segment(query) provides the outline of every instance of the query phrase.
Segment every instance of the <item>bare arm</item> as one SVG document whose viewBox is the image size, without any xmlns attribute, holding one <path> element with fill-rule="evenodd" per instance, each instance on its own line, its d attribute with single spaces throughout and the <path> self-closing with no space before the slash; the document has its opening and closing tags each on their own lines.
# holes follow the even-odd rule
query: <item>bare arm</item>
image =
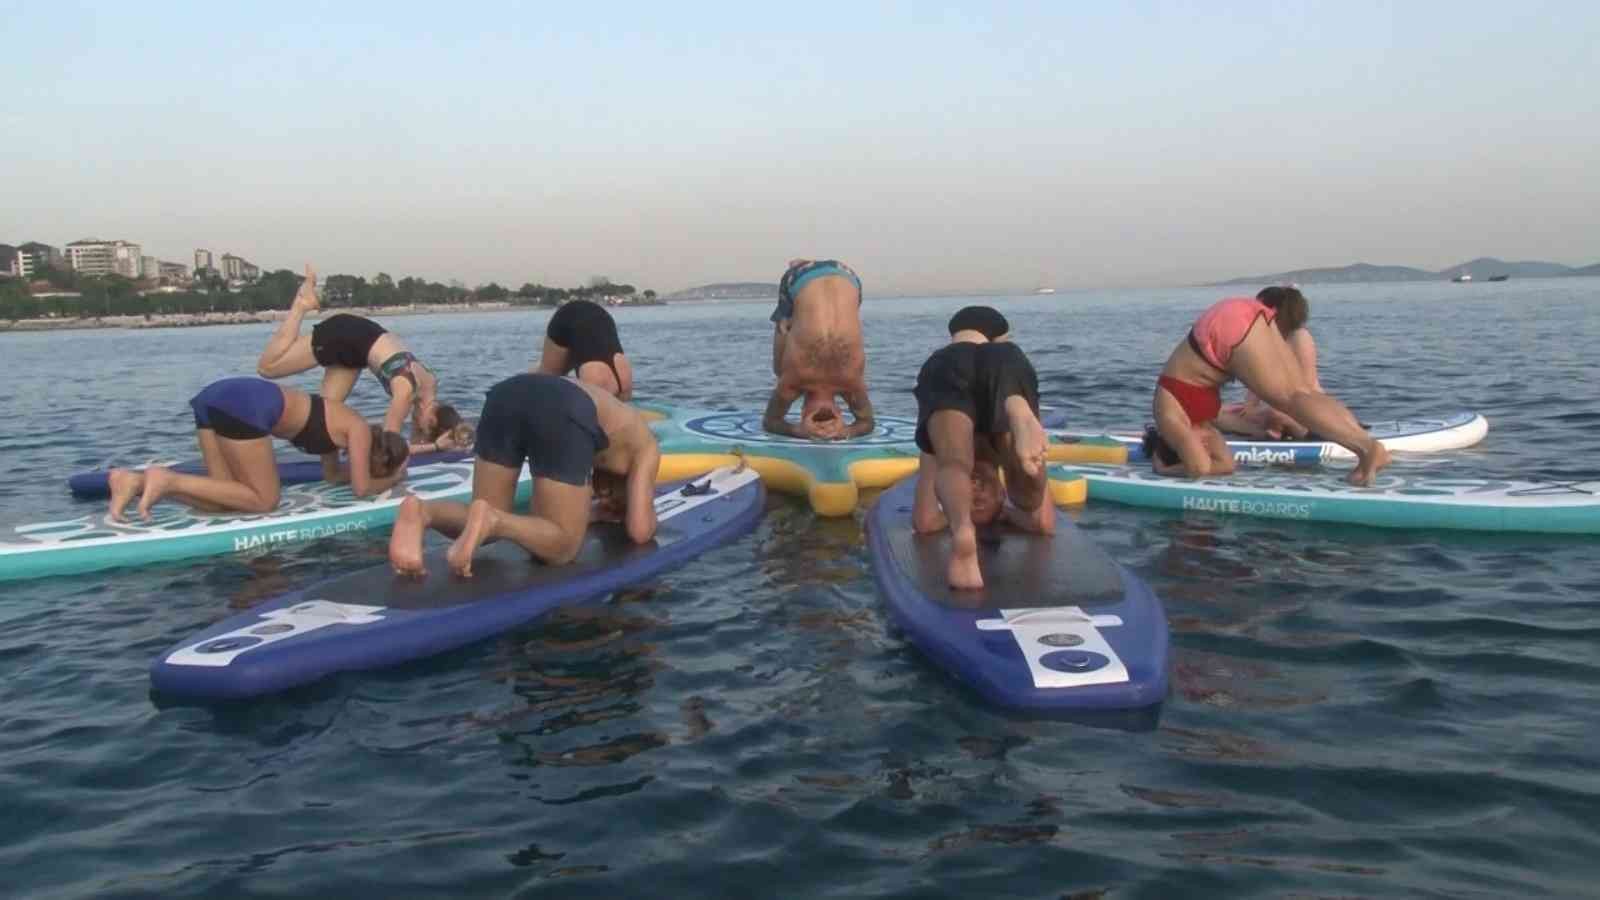
<svg viewBox="0 0 1600 900">
<path fill-rule="evenodd" d="M 403 426 L 411 407 L 415 389 L 409 378 L 396 378 L 389 383 L 393 393 L 384 417 L 383 430 L 403 434 Z"/>
<path fill-rule="evenodd" d="M 791 320 L 785 319 L 775 323 L 774 327 L 772 351 L 772 366 L 774 375 L 781 378 L 782 372 L 782 364 L 786 340 L 791 326 Z"/>
<path fill-rule="evenodd" d="M 346 431 L 346 452 L 348 461 L 341 474 L 346 475 L 340 481 L 348 480 L 354 495 L 364 498 L 377 495 L 387 490 L 405 478 L 408 467 L 402 465 L 387 477 L 379 478 L 373 476 L 370 471 L 371 433 L 369 428 L 358 419 L 358 425 Z M 322 457 L 325 474 L 328 470 L 331 456 L 333 466 L 338 466 L 336 453 Z"/>
<path fill-rule="evenodd" d="M 844 395 L 855 420 L 845 431 L 845 437 L 852 438 L 871 434 L 875 429 L 876 425 L 873 411 L 865 384 Z"/>
<path fill-rule="evenodd" d="M 654 507 L 655 485 L 660 463 L 660 450 L 652 437 L 649 443 L 635 459 L 627 477 L 627 507 L 625 517 L 625 528 L 631 540 L 638 544 L 644 544 L 653 539 L 657 529 L 658 522 Z"/>
<path fill-rule="evenodd" d="M 1003 513 L 1008 522 L 1019 528 L 1030 532 L 1047 535 L 1054 534 L 1056 513 L 1052 503 L 1044 502 L 1032 511 L 1023 510 L 1009 503 L 1005 505 Z"/>
<path fill-rule="evenodd" d="M 786 393 L 781 383 L 775 387 L 763 416 L 762 428 L 770 433 L 800 438 L 808 437 L 799 427 L 788 422 L 785 418 L 789 408 L 798 395 L 797 393 Z"/>
</svg>

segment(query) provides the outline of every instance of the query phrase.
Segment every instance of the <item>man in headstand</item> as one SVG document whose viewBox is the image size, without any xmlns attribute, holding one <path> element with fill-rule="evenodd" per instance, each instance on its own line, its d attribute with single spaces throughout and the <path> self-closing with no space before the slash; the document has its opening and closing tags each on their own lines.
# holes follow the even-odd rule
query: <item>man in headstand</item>
<svg viewBox="0 0 1600 900">
<path fill-rule="evenodd" d="M 1047 436 L 1040 422 L 1037 375 L 1023 352 L 1008 340 L 991 340 L 990 336 L 1003 337 L 1010 332 L 1002 315 L 987 307 L 968 307 L 950 321 L 951 343 L 932 354 L 919 371 L 915 391 L 918 407 L 916 440 L 921 453 L 912 519 L 913 529 L 922 534 L 951 529 L 951 556 L 948 567 L 948 584 L 956 589 L 981 589 L 984 584 L 978 561 L 977 525 L 987 525 L 1003 514 L 1013 525 L 1042 534 L 1053 534 L 1055 511 L 1049 500 L 1046 467 Z"/>
<path fill-rule="evenodd" d="M 640 413 L 605 390 L 567 378 L 545 374 L 518 374 L 496 384 L 488 392 L 477 429 L 471 505 L 443 500 L 425 502 L 410 496 L 400 505 L 388 552 L 396 573 L 425 576 L 422 539 L 428 527 L 455 539 L 446 557 L 452 572 L 470 578 L 473 556 L 481 544 L 497 539 L 510 539 L 547 564 L 572 562 L 581 548 L 592 514 L 623 522 L 632 541 L 643 545 L 655 536 L 654 490 L 660 461 L 659 445 Z M 518 514 L 512 507 L 523 462 L 527 462 L 533 477 L 532 513 Z"/>
<path fill-rule="evenodd" d="M 871 434 L 875 424 L 865 382 L 865 362 L 860 311 L 862 299 L 860 279 L 853 270 L 835 260 L 792 260 L 780 282 L 778 305 L 770 320 L 775 324 L 773 339 L 773 370 L 778 379 L 762 419 L 767 432 L 795 437 L 833 440 Z M 804 396 L 800 425 L 790 424 L 785 417 L 794 400 Z M 835 399 L 842 396 L 855 420 L 847 426 Z"/>
</svg>

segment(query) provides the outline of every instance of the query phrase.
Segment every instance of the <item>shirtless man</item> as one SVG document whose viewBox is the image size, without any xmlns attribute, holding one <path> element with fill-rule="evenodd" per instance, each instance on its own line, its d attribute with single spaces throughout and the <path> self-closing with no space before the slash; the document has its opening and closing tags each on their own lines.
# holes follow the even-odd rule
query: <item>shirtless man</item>
<svg viewBox="0 0 1600 900">
<path fill-rule="evenodd" d="M 850 268 L 834 260 L 792 260 L 780 283 L 778 305 L 770 320 L 775 324 L 773 339 L 773 372 L 779 378 L 763 416 L 763 427 L 767 432 L 801 438 L 832 440 L 868 435 L 876 427 L 865 381 L 865 362 L 860 310 L 862 300 L 860 279 Z M 790 406 L 804 396 L 800 425 L 796 426 L 785 420 Z M 847 425 L 835 401 L 841 395 L 855 419 Z"/>
<path fill-rule="evenodd" d="M 542 562 L 559 565 L 572 561 L 581 549 L 592 514 L 624 523 L 629 538 L 640 545 L 653 539 L 657 526 L 653 496 L 661 456 L 657 441 L 639 412 L 600 388 L 557 375 L 517 374 L 493 386 L 488 392 L 477 429 L 472 504 L 407 498 L 399 509 L 389 548 L 390 563 L 398 574 L 425 576 L 422 541 L 428 527 L 456 539 L 446 555 L 450 569 L 461 577 L 471 577 L 473 556 L 481 544 L 498 539 L 512 540 Z M 524 514 L 512 510 L 523 462 L 527 463 L 534 479 L 531 512 Z"/>
<path fill-rule="evenodd" d="M 990 340 L 990 333 L 1003 337 L 1008 333 L 1003 316 L 989 308 L 962 309 L 950 323 L 951 343 L 932 354 L 920 370 L 915 389 L 918 406 L 916 440 L 921 453 L 912 518 L 913 529 L 922 534 L 951 529 L 951 555 L 946 576 L 952 589 L 981 589 L 984 584 L 978 561 L 977 526 L 989 524 L 1002 515 L 1016 527 L 1051 535 L 1055 525 L 1055 510 L 1049 501 L 1046 468 L 1047 436 L 1038 418 L 1038 377 L 1022 350 L 1008 340 Z"/>
</svg>

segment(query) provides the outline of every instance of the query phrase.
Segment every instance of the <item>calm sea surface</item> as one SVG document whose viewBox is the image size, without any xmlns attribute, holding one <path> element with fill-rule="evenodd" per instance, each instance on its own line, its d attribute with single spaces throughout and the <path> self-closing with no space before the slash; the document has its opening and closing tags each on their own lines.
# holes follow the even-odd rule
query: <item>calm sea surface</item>
<svg viewBox="0 0 1600 900">
<path fill-rule="evenodd" d="M 1142 575 L 1166 601 L 1173 632 L 1172 691 L 1154 731 L 1134 733 L 1001 715 L 934 670 L 885 625 L 856 519 L 817 520 L 803 500 L 775 494 L 756 532 L 650 584 L 422 663 L 333 679 L 267 700 L 216 707 L 171 705 L 150 694 L 146 669 L 155 654 L 199 628 L 266 597 L 382 560 L 381 540 L 345 538 L 261 555 L 0 585 L 0 895 L 36 897 L 209 896 L 691 896 L 758 897 L 1593 896 L 1600 877 L 1600 539 L 1369 530 L 1090 505 L 1074 516 L 1113 556 Z M 1474 408 L 1492 422 L 1484 444 L 1422 465 L 1458 476 L 1600 479 L 1600 279 L 1315 287 L 1309 290 L 1325 385 L 1368 419 Z M 0 519 L 13 523 L 81 513 L 62 482 L 68 473 L 108 462 L 196 456 L 186 398 L 213 378 L 251 372 L 268 325 L 177 330 L 0 335 Z M 995 299 L 1040 372 L 1045 398 L 1082 427 L 1143 423 L 1158 366 L 1217 289 L 1174 289 Z M 768 303 L 626 309 L 617 315 L 644 400 L 759 409 L 770 386 Z M 400 317 L 385 322 L 444 374 L 447 395 L 476 409 L 487 386 L 532 362 L 548 312 Z M 873 300 L 865 303 L 871 388 L 881 411 L 912 415 L 911 383 L 961 299 Z M 357 405 L 376 414 L 382 393 L 363 378 Z"/>
</svg>

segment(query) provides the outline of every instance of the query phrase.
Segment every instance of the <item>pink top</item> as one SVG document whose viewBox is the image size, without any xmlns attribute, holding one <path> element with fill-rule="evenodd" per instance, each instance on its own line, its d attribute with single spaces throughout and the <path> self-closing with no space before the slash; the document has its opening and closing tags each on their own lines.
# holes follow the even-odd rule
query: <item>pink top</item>
<svg viewBox="0 0 1600 900">
<path fill-rule="evenodd" d="M 1276 312 L 1253 297 L 1230 297 L 1219 301 L 1204 312 L 1196 321 L 1189 336 L 1190 344 L 1205 361 L 1220 371 L 1227 372 L 1233 351 L 1244 339 L 1258 317 L 1263 317 L 1270 323 L 1275 320 Z"/>
</svg>

